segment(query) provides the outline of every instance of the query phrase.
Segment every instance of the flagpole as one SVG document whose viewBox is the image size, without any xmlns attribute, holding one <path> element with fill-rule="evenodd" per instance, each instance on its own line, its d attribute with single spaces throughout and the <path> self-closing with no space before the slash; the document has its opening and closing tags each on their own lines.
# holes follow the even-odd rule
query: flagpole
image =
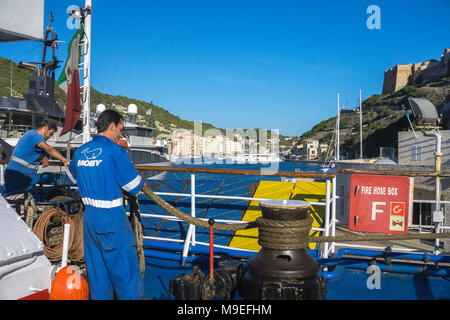
<svg viewBox="0 0 450 320">
<path fill-rule="evenodd" d="M 83 24 L 84 22 L 85 45 L 87 46 L 83 62 L 84 66 L 83 75 L 83 143 L 89 142 L 91 140 L 90 125 L 90 66 L 91 44 L 91 14 L 92 0 L 85 0 L 85 8 L 88 9 L 89 7 L 88 14 L 84 18 Z"/>
</svg>

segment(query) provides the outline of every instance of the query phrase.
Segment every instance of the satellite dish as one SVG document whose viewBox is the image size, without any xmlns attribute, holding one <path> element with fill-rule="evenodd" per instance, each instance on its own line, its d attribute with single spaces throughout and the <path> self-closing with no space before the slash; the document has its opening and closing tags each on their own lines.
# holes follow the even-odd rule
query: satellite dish
<svg viewBox="0 0 450 320">
<path fill-rule="evenodd" d="M 131 104 L 129 105 L 128 106 L 128 114 L 132 115 L 136 115 L 138 110 L 137 106 L 135 105 L 137 104 Z"/>
<path fill-rule="evenodd" d="M 100 114 L 102 112 L 106 110 L 106 106 L 103 104 L 98 104 L 96 107 L 96 113 Z"/>
</svg>

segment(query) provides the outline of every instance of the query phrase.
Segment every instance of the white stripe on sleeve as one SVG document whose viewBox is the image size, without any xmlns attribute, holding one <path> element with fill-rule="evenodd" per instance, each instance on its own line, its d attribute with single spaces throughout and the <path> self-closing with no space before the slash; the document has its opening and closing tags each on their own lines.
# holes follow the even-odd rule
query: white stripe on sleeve
<svg viewBox="0 0 450 320">
<path fill-rule="evenodd" d="M 138 174 L 136 177 L 136 178 L 131 181 L 122 187 L 125 191 L 129 192 L 135 188 L 139 185 L 142 179 Z"/>
</svg>

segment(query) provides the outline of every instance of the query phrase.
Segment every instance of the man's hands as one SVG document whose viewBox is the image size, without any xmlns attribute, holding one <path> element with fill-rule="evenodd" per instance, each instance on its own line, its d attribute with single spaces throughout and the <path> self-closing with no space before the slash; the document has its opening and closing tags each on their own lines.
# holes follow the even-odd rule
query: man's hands
<svg viewBox="0 0 450 320">
<path fill-rule="evenodd" d="M 62 155 L 54 148 L 47 144 L 47 143 L 43 141 L 39 143 L 36 146 L 42 149 L 50 156 L 59 160 L 63 163 L 66 168 L 68 168 L 68 160 Z M 47 165 L 44 165 L 42 161 L 41 160 L 41 165 L 44 167 L 48 166 L 48 157 L 47 160 Z"/>
<path fill-rule="evenodd" d="M 49 165 L 49 161 L 48 157 L 44 156 L 40 162 L 41 166 L 45 168 L 46 167 Z M 64 158 L 62 159 L 61 160 L 61 161 L 66 168 L 67 170 L 68 168 L 68 160 Z"/>
<path fill-rule="evenodd" d="M 69 166 L 68 160 L 64 158 L 64 160 L 62 162 L 66 169 L 68 169 L 68 164 Z"/>
<path fill-rule="evenodd" d="M 46 167 L 50 164 L 49 163 L 48 157 L 45 156 L 45 158 L 44 156 L 40 162 L 41 166 L 45 168 Z"/>
</svg>

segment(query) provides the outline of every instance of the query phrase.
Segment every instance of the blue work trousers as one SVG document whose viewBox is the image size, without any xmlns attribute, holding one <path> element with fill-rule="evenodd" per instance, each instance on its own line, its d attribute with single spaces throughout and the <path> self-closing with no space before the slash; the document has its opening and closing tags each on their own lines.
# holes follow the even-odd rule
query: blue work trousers
<svg viewBox="0 0 450 320">
<path fill-rule="evenodd" d="M 109 209 L 96 208 L 88 205 L 85 210 L 83 223 L 84 243 L 84 250 L 90 290 L 92 299 L 97 300 L 109 300 L 113 299 L 113 291 L 119 300 L 135 300 L 143 298 L 144 289 L 144 285 L 136 251 L 136 240 L 130 224 L 122 206 Z"/>
<path fill-rule="evenodd" d="M 4 189 L 4 194 L 28 189 L 31 185 L 34 176 L 34 172 L 32 175 L 28 174 L 28 175 L 15 168 L 16 169 L 12 169 L 6 168 L 4 175 L 5 182 Z"/>
</svg>

